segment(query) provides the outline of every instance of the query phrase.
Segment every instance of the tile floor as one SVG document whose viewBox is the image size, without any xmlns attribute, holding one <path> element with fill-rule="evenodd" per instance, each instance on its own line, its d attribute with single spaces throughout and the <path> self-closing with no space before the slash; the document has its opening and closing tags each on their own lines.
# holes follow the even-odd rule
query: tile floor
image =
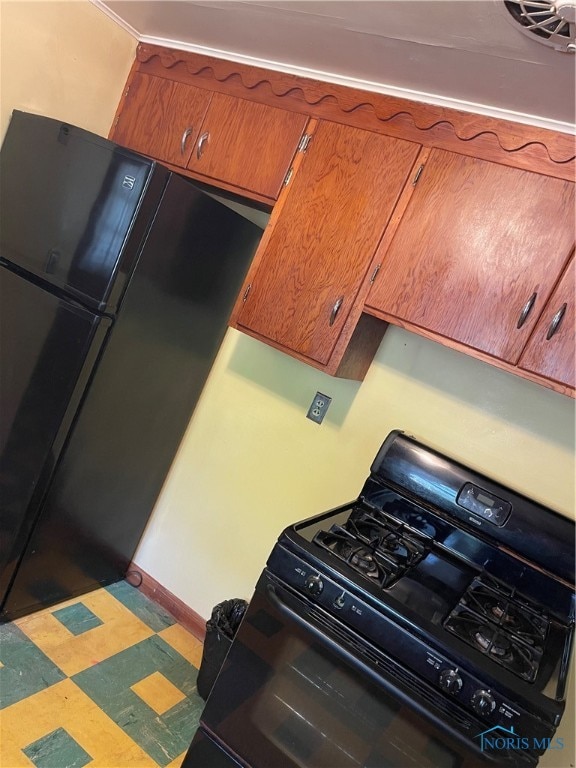
<svg viewBox="0 0 576 768">
<path fill-rule="evenodd" d="M 57 605 L 0 627 L 0 767 L 7 768 L 33 767 L 38 768 L 153 768 L 179 768 L 196 728 L 204 702 L 196 692 L 196 679 L 203 645 L 161 608 L 124 581 L 110 586 Z"/>
</svg>

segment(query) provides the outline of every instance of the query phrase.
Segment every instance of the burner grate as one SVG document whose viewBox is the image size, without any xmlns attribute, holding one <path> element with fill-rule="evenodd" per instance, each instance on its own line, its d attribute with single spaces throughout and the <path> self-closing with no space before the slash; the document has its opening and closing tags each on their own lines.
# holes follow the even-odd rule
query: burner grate
<svg viewBox="0 0 576 768">
<path fill-rule="evenodd" d="M 512 633 L 524 642 L 541 650 L 542 641 L 545 639 L 548 627 L 547 619 L 515 601 L 511 595 L 507 595 L 485 585 L 477 579 L 472 584 L 469 590 L 462 600 L 464 604 L 490 621 L 496 623 L 506 630 Z"/>
<path fill-rule="evenodd" d="M 344 525 L 332 525 L 328 531 L 319 531 L 313 541 L 331 552 L 369 580 L 384 588 L 389 586 L 424 557 L 429 548 L 425 537 L 408 530 L 406 526 L 380 513 L 377 517 L 361 510 L 355 510 Z"/>
<path fill-rule="evenodd" d="M 532 682 L 536 679 L 549 624 L 547 617 L 528 608 L 525 604 L 515 600 L 513 594 L 507 594 L 483 583 L 480 578 L 476 578 L 469 587 L 444 623 L 445 628 L 499 664 L 523 679 Z"/>
</svg>

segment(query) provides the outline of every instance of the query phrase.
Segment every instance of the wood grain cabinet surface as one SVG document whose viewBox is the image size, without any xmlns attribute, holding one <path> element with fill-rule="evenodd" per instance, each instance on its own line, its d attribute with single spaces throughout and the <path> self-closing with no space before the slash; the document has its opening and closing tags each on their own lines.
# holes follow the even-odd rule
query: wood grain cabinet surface
<svg viewBox="0 0 576 768">
<path fill-rule="evenodd" d="M 161 161 L 188 170 L 207 181 L 222 182 L 242 192 L 274 201 L 277 197 L 308 120 L 306 115 L 200 88 L 185 83 L 144 74 L 134 73 L 111 136 L 113 140 Z"/>
<path fill-rule="evenodd" d="M 516 364 L 574 247 L 574 183 L 442 150 L 432 149 L 402 218 L 386 250 L 379 255 L 381 270 L 365 302 L 368 310 L 385 319 L 429 332 L 512 364 Z"/>
<path fill-rule="evenodd" d="M 204 118 L 212 97 L 210 91 L 175 81 L 143 74 L 135 73 L 129 85 L 121 111 L 111 134 L 111 138 L 118 143 L 161 161 L 185 168 L 196 144 Z"/>
<path fill-rule="evenodd" d="M 277 198 L 308 120 L 307 116 L 259 103 L 237 98 L 226 94 L 214 93 L 193 152 L 187 164 L 187 168 L 210 179 L 223 180 L 240 189 L 273 199 Z"/>
<path fill-rule="evenodd" d="M 382 233 L 404 186 L 420 149 L 419 145 L 345 125 L 322 121 L 317 126 L 301 164 L 277 205 L 246 283 L 250 288 L 236 315 L 236 327 L 250 332 L 329 372 L 336 372 L 345 345 L 335 351 L 351 313 L 355 311 L 353 327 L 359 317 L 361 308 L 355 307 L 356 298 Z"/>
<path fill-rule="evenodd" d="M 574 306 L 576 299 L 576 269 L 575 260 L 573 256 L 544 310 L 520 358 L 519 364 L 520 368 L 572 387 L 576 388 L 576 343 L 575 332 L 576 314 Z"/>
<path fill-rule="evenodd" d="M 576 396 L 574 377 L 574 260 L 575 197 L 573 139 L 560 133 L 380 95 L 141 43 L 109 138 L 165 163 L 175 171 L 270 206 L 277 203 L 231 317 L 231 325 L 329 374 L 362 379 L 389 323 L 396 324 L 564 393 Z M 304 130 L 313 137 L 307 151 L 299 146 Z M 559 316 L 556 331 L 550 335 L 551 325 Z"/>
</svg>

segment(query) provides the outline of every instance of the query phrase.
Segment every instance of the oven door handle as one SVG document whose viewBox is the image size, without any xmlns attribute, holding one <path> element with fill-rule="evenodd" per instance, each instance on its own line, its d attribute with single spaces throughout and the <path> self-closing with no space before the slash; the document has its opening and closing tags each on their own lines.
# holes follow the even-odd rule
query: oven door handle
<svg viewBox="0 0 576 768">
<path fill-rule="evenodd" d="M 432 723 L 442 731 L 447 732 L 458 742 L 481 760 L 481 764 L 491 765 L 495 763 L 499 766 L 504 764 L 496 759 L 491 753 L 481 752 L 475 743 L 470 741 L 464 734 L 432 711 L 429 704 L 422 704 L 417 699 L 417 694 L 404 691 L 400 686 L 400 681 L 395 679 L 393 673 L 389 673 L 390 677 L 377 673 L 356 654 L 350 651 L 339 642 L 334 640 L 286 603 L 278 594 L 277 586 L 267 577 L 266 594 L 269 601 L 280 614 L 314 636 L 323 646 L 327 647 L 338 657 L 342 659 L 354 669 L 359 670 L 368 675 L 377 686 L 386 690 L 410 709 L 416 710 L 419 714 Z M 521 762 L 514 762 L 514 768 L 536 766 L 535 762 L 529 757 L 522 755 Z M 480 732 L 484 727 L 482 723 L 471 722 L 470 733 L 477 733 L 471 725 L 478 726 Z M 298 602 L 302 602 L 300 598 L 294 597 Z"/>
</svg>

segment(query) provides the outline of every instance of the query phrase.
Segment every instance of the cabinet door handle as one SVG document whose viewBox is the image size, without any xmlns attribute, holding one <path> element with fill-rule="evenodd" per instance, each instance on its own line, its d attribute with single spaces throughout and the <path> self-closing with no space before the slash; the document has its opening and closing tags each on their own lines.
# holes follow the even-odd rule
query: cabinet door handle
<svg viewBox="0 0 576 768">
<path fill-rule="evenodd" d="M 344 300 L 344 296 L 341 296 L 336 302 L 333 307 L 331 311 L 329 321 L 329 325 L 332 326 L 336 319 Z"/>
<path fill-rule="evenodd" d="M 197 148 L 196 152 L 198 161 L 200 160 L 204 150 L 204 146 L 206 142 L 209 138 L 209 132 L 204 132 L 200 137 L 197 144 Z"/>
<path fill-rule="evenodd" d="M 553 317 L 547 332 L 546 339 L 547 341 L 551 339 L 554 335 L 558 329 L 561 323 L 565 313 L 567 307 L 567 303 L 564 303 L 559 309 Z"/>
<path fill-rule="evenodd" d="M 517 329 L 519 329 L 523 326 L 531 311 L 537 297 L 537 292 L 534 292 L 527 301 L 522 310 L 518 319 L 517 325 Z"/>
<path fill-rule="evenodd" d="M 184 155 L 186 150 L 186 142 L 188 138 L 193 131 L 193 127 L 189 127 L 184 130 L 181 140 L 180 152 L 181 150 L 181 155 Z"/>
</svg>

